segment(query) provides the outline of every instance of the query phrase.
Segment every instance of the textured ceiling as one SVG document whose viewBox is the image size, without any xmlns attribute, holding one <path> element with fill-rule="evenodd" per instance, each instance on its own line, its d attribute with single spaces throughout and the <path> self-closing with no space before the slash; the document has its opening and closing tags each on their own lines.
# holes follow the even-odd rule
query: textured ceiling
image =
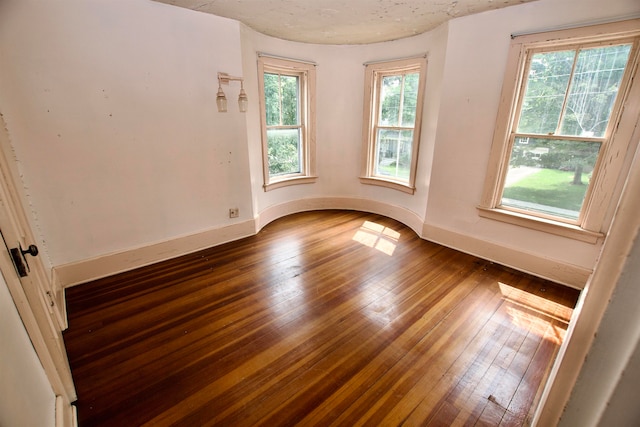
<svg viewBox="0 0 640 427">
<path fill-rule="evenodd" d="M 274 37 L 295 41 L 322 44 L 361 44 L 393 40 L 411 36 L 428 31 L 452 18 L 527 2 L 531 0 L 337 0 L 154 0 L 156 1 L 238 20 L 257 31 Z"/>
</svg>

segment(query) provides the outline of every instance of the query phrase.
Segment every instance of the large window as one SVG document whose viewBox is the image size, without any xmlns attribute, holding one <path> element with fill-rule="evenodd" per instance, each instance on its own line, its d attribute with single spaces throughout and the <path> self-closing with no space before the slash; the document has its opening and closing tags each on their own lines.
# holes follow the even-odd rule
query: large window
<svg viewBox="0 0 640 427">
<path fill-rule="evenodd" d="M 593 32 L 596 36 L 586 36 L 587 29 L 564 31 L 554 35 L 545 34 L 516 37 L 512 45 L 511 67 L 506 76 L 517 84 L 506 82 L 502 95 L 509 94 L 512 104 L 502 104 L 495 136 L 489 178 L 481 211 L 485 215 L 503 214 L 502 219 L 536 227 L 521 220 L 533 220 L 547 227 L 557 224 L 556 232 L 576 235 L 571 230 L 577 230 L 583 240 L 593 241 L 598 237 L 606 210 L 617 180 L 610 177 L 620 175 L 624 168 L 624 155 L 629 147 L 629 135 L 620 129 L 624 104 L 629 95 L 631 76 L 637 60 L 639 30 L 634 31 L 603 35 L 603 26 Z M 628 122 L 634 124 L 638 117 L 631 117 Z"/>
<path fill-rule="evenodd" d="M 264 182 L 264 189 L 268 190 L 286 185 L 315 182 L 315 145 L 314 112 L 315 68 L 313 64 L 260 55 L 258 62 L 261 100 Z"/>
<path fill-rule="evenodd" d="M 365 72 L 365 120 L 363 133 L 365 157 L 363 161 L 362 183 L 380 185 L 401 190 L 412 194 L 415 189 L 415 178 L 420 131 L 426 66 L 426 58 L 415 58 L 413 59 L 367 64 Z"/>
</svg>

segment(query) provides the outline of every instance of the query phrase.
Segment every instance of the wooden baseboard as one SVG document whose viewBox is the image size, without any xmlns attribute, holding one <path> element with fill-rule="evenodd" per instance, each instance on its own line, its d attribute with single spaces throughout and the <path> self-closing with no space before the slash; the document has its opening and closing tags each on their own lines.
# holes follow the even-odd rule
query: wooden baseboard
<svg viewBox="0 0 640 427">
<path fill-rule="evenodd" d="M 517 249 L 500 245 L 442 228 L 424 224 L 423 230 L 421 234 L 423 238 L 466 253 L 524 272 L 578 289 L 583 289 L 590 275 L 592 270 L 546 258 Z"/>
</svg>

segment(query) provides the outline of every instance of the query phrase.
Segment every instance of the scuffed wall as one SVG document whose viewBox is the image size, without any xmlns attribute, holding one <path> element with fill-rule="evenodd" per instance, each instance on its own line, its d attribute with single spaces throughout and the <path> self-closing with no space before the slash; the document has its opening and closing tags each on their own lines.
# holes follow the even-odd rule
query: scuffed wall
<svg viewBox="0 0 640 427">
<path fill-rule="evenodd" d="M 293 43 L 259 34 L 232 20 L 151 1 L 108 2 L 97 0 L 66 0 L 62 2 L 4 1 L 0 17 L 0 103 L 45 251 L 54 267 L 147 247 L 239 223 L 249 223 L 270 207 L 309 199 L 369 201 L 402 211 L 424 222 L 423 237 L 430 239 L 432 231 L 454 234 L 455 240 L 442 242 L 469 252 L 469 241 L 475 242 L 474 253 L 492 260 L 491 246 L 556 265 L 590 271 L 601 247 L 478 217 L 477 211 L 492 139 L 510 34 L 624 17 L 639 12 L 635 0 L 620 0 L 602 5 L 598 0 L 543 0 L 456 19 L 423 35 L 385 43 L 339 46 Z M 428 54 L 427 87 L 415 195 L 360 183 L 364 62 L 423 54 Z M 317 183 L 263 192 L 256 62 L 256 51 L 313 61 L 318 64 L 317 133 Z M 216 72 L 244 75 L 250 110 L 242 115 L 233 108 L 221 115 L 215 108 Z M 240 219 L 228 219 L 228 208 L 239 208 Z M 237 87 L 224 88 L 232 102 Z"/>
<path fill-rule="evenodd" d="M 0 21 L 0 104 L 23 175 L 23 183 L 34 209 L 46 249 L 54 266 L 145 245 L 229 224 L 228 208 L 239 207 L 242 219 L 252 217 L 244 118 L 239 112 L 216 113 L 217 71 L 241 74 L 239 23 L 235 21 L 146 1 L 117 2 L 68 0 L 63 2 L 22 2 L 13 0 L 4 3 Z"/>
</svg>

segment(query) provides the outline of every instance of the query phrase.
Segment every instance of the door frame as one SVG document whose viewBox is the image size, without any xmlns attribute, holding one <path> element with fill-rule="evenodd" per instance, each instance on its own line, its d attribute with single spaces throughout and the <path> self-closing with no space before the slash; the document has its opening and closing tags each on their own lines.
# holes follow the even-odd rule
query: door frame
<svg viewBox="0 0 640 427">
<path fill-rule="evenodd" d="M 0 267 L 19 314 L 56 397 L 56 427 L 76 425 L 75 408 L 71 405 L 77 397 L 63 339 L 62 332 L 67 326 L 64 290 L 51 279 L 42 261 L 42 255 L 35 257 L 29 256 L 29 275 L 21 279 L 18 275 L 10 255 L 7 251 L 1 250 Z M 34 236 L 29 218 L 23 206 L 28 206 L 23 186 L 15 185 L 21 182 L 16 163 L 9 154 L 13 154 L 9 133 L 4 118 L 0 112 L 0 226 L 8 246 L 19 244 L 24 248 L 34 243 L 42 247 L 42 242 Z"/>
</svg>

